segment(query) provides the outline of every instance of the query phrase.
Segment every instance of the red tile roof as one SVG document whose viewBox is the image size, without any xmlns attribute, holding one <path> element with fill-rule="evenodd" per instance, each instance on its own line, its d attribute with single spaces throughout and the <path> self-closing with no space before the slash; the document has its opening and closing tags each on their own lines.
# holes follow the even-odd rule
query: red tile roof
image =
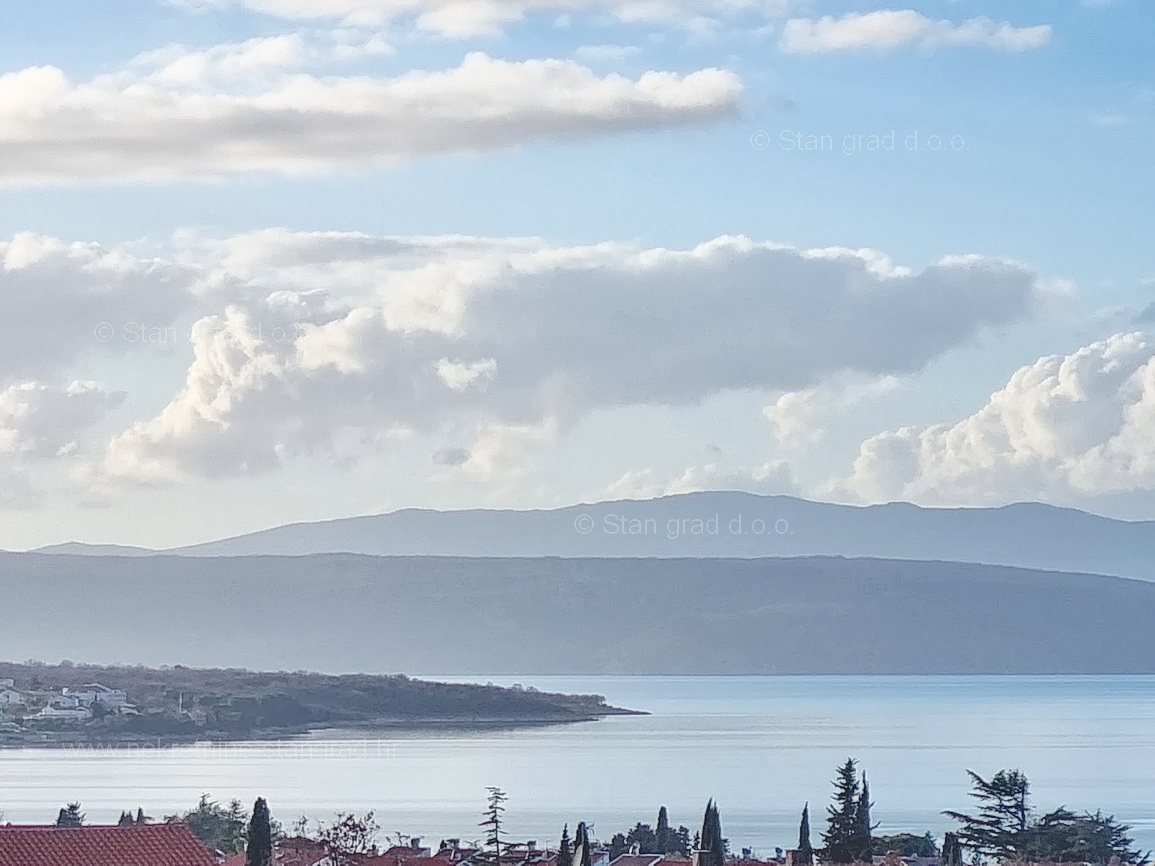
<svg viewBox="0 0 1155 866">
<path fill-rule="evenodd" d="M 624 854 L 611 861 L 611 866 L 655 866 L 664 860 L 662 855 L 654 854 Z"/>
<path fill-rule="evenodd" d="M 75 828 L 0 826 L 0 866 L 215 866 L 215 858 L 183 823 L 132 826 L 95 826 Z"/>
<path fill-rule="evenodd" d="M 325 858 L 325 846 L 317 841 L 299 837 L 282 840 L 275 848 L 273 858 L 273 866 L 310 866 Z"/>
</svg>

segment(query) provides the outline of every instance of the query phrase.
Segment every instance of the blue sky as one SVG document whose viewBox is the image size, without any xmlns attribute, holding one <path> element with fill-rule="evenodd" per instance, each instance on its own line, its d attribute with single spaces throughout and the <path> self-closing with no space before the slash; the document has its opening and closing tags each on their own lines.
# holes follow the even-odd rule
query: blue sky
<svg viewBox="0 0 1155 866">
<path fill-rule="evenodd" d="M 1151 205 L 1155 87 L 1150 61 L 1155 10 L 1141 0 L 1094 3 L 869 2 L 546 0 L 187 0 L 182 4 L 122 0 L 15 8 L 0 36 L 0 263 L 0 305 L 10 349 L 0 354 L 0 547 L 19 548 L 74 538 L 167 546 L 284 523 L 419 505 L 538 506 L 724 486 L 855 502 L 906 499 L 939 506 L 1041 499 L 1131 518 L 1155 517 L 1155 364 L 1140 314 L 1155 298 Z M 148 346 L 133 325 L 145 325 L 160 337 Z"/>
</svg>

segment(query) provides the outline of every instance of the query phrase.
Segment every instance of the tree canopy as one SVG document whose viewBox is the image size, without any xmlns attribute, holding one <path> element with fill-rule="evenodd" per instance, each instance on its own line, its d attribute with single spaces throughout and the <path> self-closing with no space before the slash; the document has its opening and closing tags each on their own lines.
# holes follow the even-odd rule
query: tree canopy
<svg viewBox="0 0 1155 866">
<path fill-rule="evenodd" d="M 976 815 L 950 811 L 944 813 L 961 824 L 957 837 L 958 846 L 974 852 L 978 857 L 1003 861 L 1080 863 L 1109 864 L 1115 857 L 1121 863 L 1139 866 L 1150 861 L 1149 854 L 1136 849 L 1130 834 L 1131 828 L 1100 812 L 1076 814 L 1063 807 L 1034 820 L 1030 802 L 1030 786 L 1025 774 L 1017 770 L 1001 770 L 988 781 L 973 771 L 968 771 L 973 787 L 971 794 L 981 805 Z"/>
</svg>

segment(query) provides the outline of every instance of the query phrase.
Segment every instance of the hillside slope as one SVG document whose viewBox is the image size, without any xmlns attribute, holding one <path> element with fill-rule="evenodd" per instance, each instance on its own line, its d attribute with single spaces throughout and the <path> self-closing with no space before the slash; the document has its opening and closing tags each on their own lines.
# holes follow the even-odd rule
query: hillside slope
<svg viewBox="0 0 1155 866">
<path fill-rule="evenodd" d="M 381 558 L 347 555 L 223 558 L 157 557 L 90 557 L 8 554 L 0 556 L 5 626 L 0 631 L 0 657 L 237 666 L 263 669 L 384 672 L 525 673 L 1155 673 L 1155 582 L 947 563 L 828 558 L 736 560 Z"/>
</svg>

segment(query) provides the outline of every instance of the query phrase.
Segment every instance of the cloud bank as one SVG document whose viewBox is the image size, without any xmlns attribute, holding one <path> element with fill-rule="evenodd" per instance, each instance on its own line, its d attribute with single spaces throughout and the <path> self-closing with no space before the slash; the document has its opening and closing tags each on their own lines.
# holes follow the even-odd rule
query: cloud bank
<svg viewBox="0 0 1155 866">
<path fill-rule="evenodd" d="M 306 54 L 299 39 L 277 37 L 195 52 L 177 48 L 143 55 L 118 73 L 76 83 L 55 66 L 32 67 L 0 76 L 0 185 L 218 177 L 265 172 L 295 175 L 388 165 L 437 154 L 490 152 L 538 141 L 570 141 L 608 134 L 697 126 L 736 116 L 743 85 L 733 72 L 709 68 L 686 74 L 650 70 L 633 79 L 617 74 L 599 75 L 575 61 L 552 59 L 507 61 L 472 52 L 454 69 L 408 72 L 395 77 L 321 76 L 295 70 Z"/>
<path fill-rule="evenodd" d="M 273 470 L 295 455 L 326 453 L 350 430 L 378 436 L 407 430 L 443 438 L 438 465 L 482 476 L 496 473 L 508 448 L 525 451 L 570 429 L 594 411 L 641 405 L 693 406 L 719 393 L 742 389 L 800 389 L 847 370 L 871 377 L 912 372 L 980 331 L 1031 316 L 1040 297 L 1035 275 L 1018 265 L 974 258 L 947 260 L 917 273 L 894 268 L 872 251 L 802 250 L 727 236 L 681 251 L 619 244 L 561 248 L 536 239 L 394 238 L 270 231 L 201 245 L 203 285 L 227 286 L 233 300 L 224 314 L 203 318 L 194 336 L 195 355 L 183 388 L 157 416 L 139 422 L 111 442 L 102 470 L 108 477 L 142 481 L 245 475 Z"/>
</svg>

